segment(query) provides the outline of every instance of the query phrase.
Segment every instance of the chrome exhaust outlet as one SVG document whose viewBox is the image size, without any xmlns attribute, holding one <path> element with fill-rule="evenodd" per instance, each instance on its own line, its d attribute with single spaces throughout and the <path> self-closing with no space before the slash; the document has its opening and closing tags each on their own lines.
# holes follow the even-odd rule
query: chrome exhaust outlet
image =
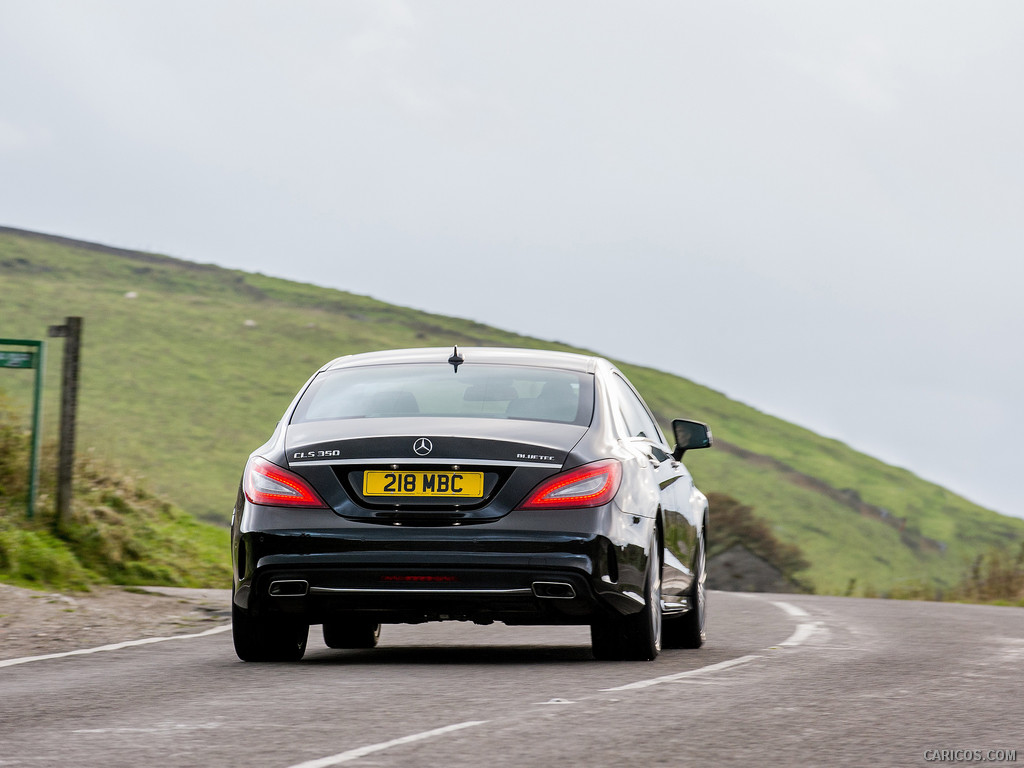
<svg viewBox="0 0 1024 768">
<path fill-rule="evenodd" d="M 571 584 L 562 582 L 534 582 L 532 585 L 534 595 L 539 598 L 552 599 L 572 599 L 576 597 L 576 592 Z"/>
<path fill-rule="evenodd" d="M 309 586 L 307 580 L 277 580 L 271 582 L 268 591 L 270 596 L 279 597 L 294 597 L 305 596 L 309 591 Z"/>
</svg>

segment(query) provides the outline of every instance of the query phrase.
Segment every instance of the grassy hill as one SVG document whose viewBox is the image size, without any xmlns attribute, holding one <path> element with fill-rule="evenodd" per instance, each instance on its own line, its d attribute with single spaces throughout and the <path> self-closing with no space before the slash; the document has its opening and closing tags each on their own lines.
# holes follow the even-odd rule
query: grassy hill
<svg viewBox="0 0 1024 768">
<path fill-rule="evenodd" d="M 338 355 L 376 349 L 450 344 L 572 349 L 561 344 L 529 338 L 465 320 L 429 314 L 344 292 L 150 254 L 131 252 L 0 228 L 0 337 L 44 339 L 47 327 L 75 314 L 85 318 L 78 447 L 80 454 L 110 463 L 188 512 L 221 524 L 228 519 L 245 456 L 265 440 L 298 387 L 322 363 Z M 687 463 L 702 490 L 731 495 L 769 523 L 779 540 L 797 545 L 812 566 L 801 576 L 820 592 L 846 594 L 927 594 L 956 584 L 978 556 L 997 546 L 1017 547 L 1024 538 L 1024 521 L 995 514 L 922 479 L 680 377 L 634 365 L 620 364 L 664 423 L 676 415 L 709 421 L 718 441 L 716 449 L 689 455 Z M 49 343 L 44 417 L 50 439 L 56 429 L 61 342 Z M 26 372 L 0 371 L 0 389 L 27 409 L 32 378 Z"/>
</svg>

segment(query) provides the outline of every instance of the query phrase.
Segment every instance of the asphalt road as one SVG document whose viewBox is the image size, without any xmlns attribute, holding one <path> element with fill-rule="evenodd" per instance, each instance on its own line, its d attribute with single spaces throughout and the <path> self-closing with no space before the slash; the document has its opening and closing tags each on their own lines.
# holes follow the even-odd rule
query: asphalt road
<svg viewBox="0 0 1024 768">
<path fill-rule="evenodd" d="M 699 651 L 666 651 L 654 662 L 597 663 L 591 659 L 586 628 L 518 628 L 453 624 L 384 627 L 381 647 L 371 651 L 327 650 L 314 627 L 305 660 L 296 664 L 243 664 L 234 657 L 229 632 L 0 666 L 0 766 L 223 766 L 325 768 L 330 765 L 383 766 L 848 766 L 916 766 L 971 763 L 1024 763 L 1024 609 L 805 596 L 712 594 L 709 644 Z"/>
</svg>

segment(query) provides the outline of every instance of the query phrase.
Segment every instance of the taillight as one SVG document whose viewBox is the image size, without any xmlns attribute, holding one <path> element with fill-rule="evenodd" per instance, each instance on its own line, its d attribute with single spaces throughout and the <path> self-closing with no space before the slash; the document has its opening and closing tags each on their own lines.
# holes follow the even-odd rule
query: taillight
<svg viewBox="0 0 1024 768">
<path fill-rule="evenodd" d="M 322 508 L 326 506 L 319 496 L 304 479 L 260 457 L 253 457 L 246 468 L 243 488 L 247 499 L 253 504 L 273 506 L 308 507 Z"/>
<path fill-rule="evenodd" d="M 621 478 L 621 464 L 618 460 L 610 459 L 588 464 L 559 474 L 544 481 L 534 489 L 520 505 L 518 509 L 558 509 L 600 506 L 612 500 L 618 490 Z"/>
</svg>

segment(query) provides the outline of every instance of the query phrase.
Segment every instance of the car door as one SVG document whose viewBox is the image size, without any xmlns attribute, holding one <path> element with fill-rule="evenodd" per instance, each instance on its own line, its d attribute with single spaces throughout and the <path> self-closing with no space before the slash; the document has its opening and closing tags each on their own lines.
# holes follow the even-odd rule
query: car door
<svg viewBox="0 0 1024 768">
<path fill-rule="evenodd" d="M 660 429 L 643 400 L 623 377 L 616 374 L 612 378 L 620 413 L 632 447 L 642 452 L 657 489 L 664 542 L 662 584 L 663 601 L 670 604 L 682 602 L 691 585 L 693 552 L 696 541 L 696 529 L 690 514 L 690 498 L 693 485 L 692 479 L 684 465 L 675 459 Z"/>
</svg>

